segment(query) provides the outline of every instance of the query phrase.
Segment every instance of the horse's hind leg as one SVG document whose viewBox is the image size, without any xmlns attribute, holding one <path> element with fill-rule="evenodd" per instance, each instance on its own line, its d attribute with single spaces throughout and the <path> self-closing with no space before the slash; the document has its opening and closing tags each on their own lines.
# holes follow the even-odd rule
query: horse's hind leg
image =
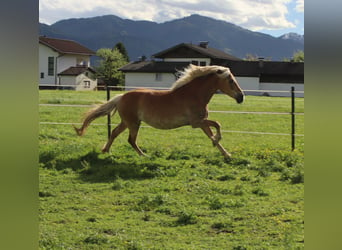
<svg viewBox="0 0 342 250">
<path fill-rule="evenodd" d="M 128 141 L 130 144 L 140 156 L 146 156 L 143 152 L 139 147 L 136 142 L 137 137 L 139 129 L 140 124 L 136 125 L 134 125 L 129 127 L 129 136 Z"/>
<path fill-rule="evenodd" d="M 109 148 L 110 148 L 115 138 L 127 128 L 126 123 L 125 125 L 122 121 L 117 127 L 113 129 L 109 139 L 108 139 L 107 143 L 103 146 L 102 151 L 103 153 L 108 152 L 109 152 Z"/>
</svg>

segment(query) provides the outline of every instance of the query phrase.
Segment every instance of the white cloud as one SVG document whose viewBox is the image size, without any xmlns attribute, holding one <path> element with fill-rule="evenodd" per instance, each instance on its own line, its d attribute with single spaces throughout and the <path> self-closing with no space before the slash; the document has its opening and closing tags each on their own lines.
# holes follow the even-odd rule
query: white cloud
<svg viewBox="0 0 342 250">
<path fill-rule="evenodd" d="M 295 8 L 297 12 L 303 13 L 304 11 L 304 0 L 296 0 L 296 8 Z"/>
<path fill-rule="evenodd" d="M 133 0 L 129 1 L 109 0 L 40 0 L 39 5 L 40 17 L 40 21 L 51 24 L 61 19 L 87 17 L 100 15 L 111 14 L 124 18 L 139 20 L 147 20 L 159 22 L 163 22 L 197 13 L 198 14 L 234 23 L 248 29 L 254 30 L 269 29 L 279 29 L 292 28 L 296 25 L 285 17 L 288 12 L 287 4 L 292 0 L 194 0 Z M 296 11 L 303 10 L 304 0 L 296 0 Z"/>
</svg>

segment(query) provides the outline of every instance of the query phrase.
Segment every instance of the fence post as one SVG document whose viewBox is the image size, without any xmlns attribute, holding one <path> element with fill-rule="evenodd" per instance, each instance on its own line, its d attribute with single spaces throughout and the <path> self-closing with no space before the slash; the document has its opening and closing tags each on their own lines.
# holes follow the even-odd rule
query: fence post
<svg viewBox="0 0 342 250">
<path fill-rule="evenodd" d="M 294 151 L 295 147 L 295 88 L 293 85 L 291 88 L 291 137 L 292 147 L 292 151 Z"/>
<path fill-rule="evenodd" d="M 107 125 L 108 135 L 108 139 L 110 138 L 111 132 L 111 114 L 108 114 L 107 117 Z M 111 100 L 110 99 L 110 89 L 108 85 L 109 84 L 106 84 L 106 87 L 107 101 Z"/>
</svg>

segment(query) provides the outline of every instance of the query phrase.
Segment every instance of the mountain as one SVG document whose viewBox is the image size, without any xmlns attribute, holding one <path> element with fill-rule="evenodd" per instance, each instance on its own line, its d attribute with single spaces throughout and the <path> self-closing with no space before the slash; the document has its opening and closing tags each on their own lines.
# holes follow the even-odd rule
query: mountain
<svg viewBox="0 0 342 250">
<path fill-rule="evenodd" d="M 288 33 L 283 35 L 278 38 L 286 40 L 291 40 L 299 42 L 303 44 L 304 44 L 304 35 L 300 35 L 296 33 L 290 32 L 292 33 Z"/>
<path fill-rule="evenodd" d="M 40 24 L 40 35 L 45 35 L 49 37 L 75 40 L 80 43 L 95 51 L 102 47 L 111 48 L 118 42 L 122 42 L 127 49 L 130 59 L 134 60 L 143 55 L 149 57 L 154 54 L 180 43 L 192 43 L 196 44 L 200 41 L 209 41 L 209 47 L 215 48 L 240 58 L 245 58 L 248 53 L 256 56 L 274 60 L 282 60 L 285 58 L 292 58 L 294 52 L 305 49 L 302 42 L 292 39 L 277 38 L 263 33 L 248 30 L 228 22 L 218 20 L 211 18 L 198 15 L 193 15 L 183 18 L 162 23 L 158 23 L 147 21 L 136 21 L 125 19 L 110 15 L 87 18 L 70 19 L 59 21 L 51 25 Z"/>
</svg>

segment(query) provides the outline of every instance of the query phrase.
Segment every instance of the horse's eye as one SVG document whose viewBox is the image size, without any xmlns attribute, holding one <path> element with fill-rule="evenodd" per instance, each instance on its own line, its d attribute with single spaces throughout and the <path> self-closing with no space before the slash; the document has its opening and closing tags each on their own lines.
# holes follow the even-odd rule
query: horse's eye
<svg viewBox="0 0 342 250">
<path fill-rule="evenodd" d="M 217 72 L 217 74 L 222 74 L 224 72 L 220 69 L 218 69 Z"/>
</svg>

